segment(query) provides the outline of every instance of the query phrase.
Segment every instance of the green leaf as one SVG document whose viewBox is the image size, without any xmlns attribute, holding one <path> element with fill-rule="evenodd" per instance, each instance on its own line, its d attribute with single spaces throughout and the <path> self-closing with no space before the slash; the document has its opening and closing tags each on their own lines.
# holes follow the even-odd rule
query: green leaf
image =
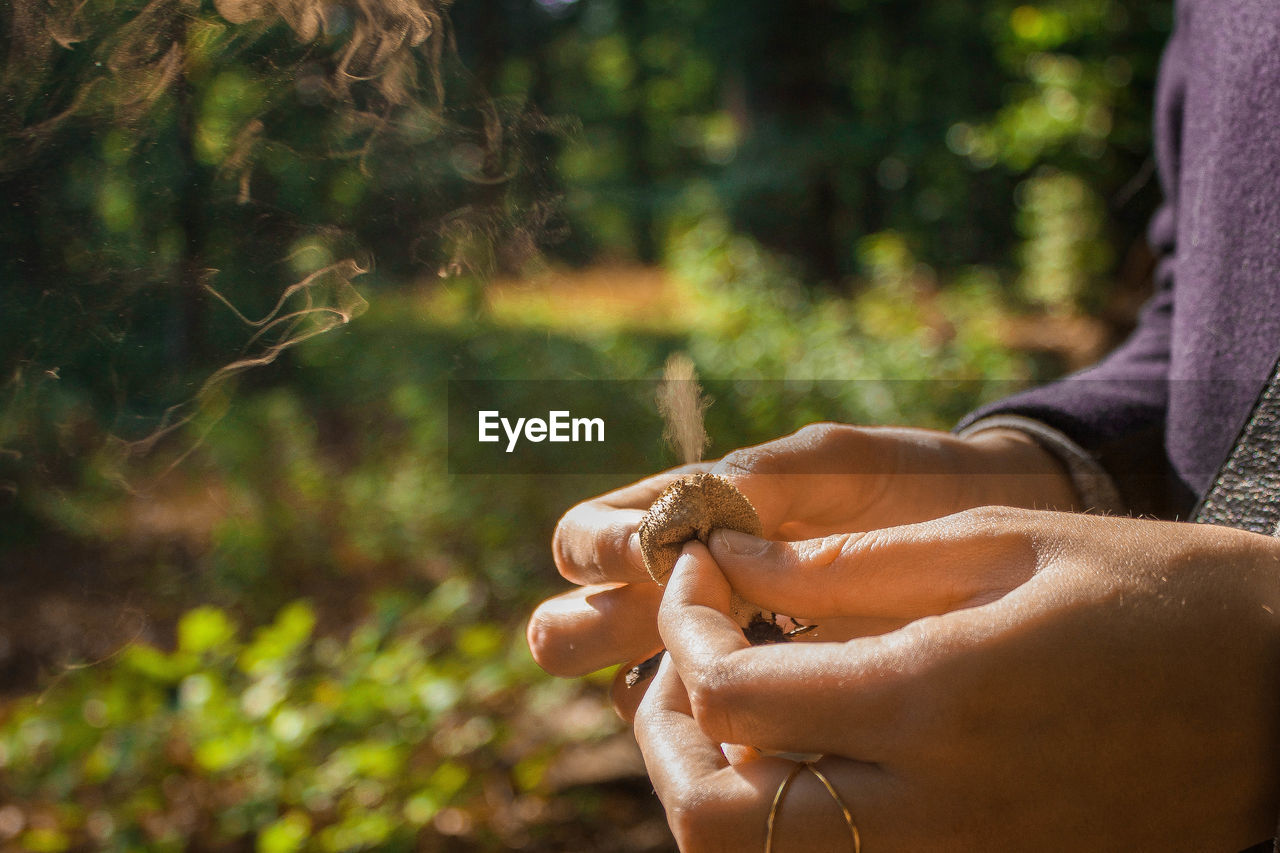
<svg viewBox="0 0 1280 853">
<path fill-rule="evenodd" d="M 459 633 L 456 642 L 458 650 L 465 656 L 479 660 L 489 659 L 496 655 L 503 646 L 505 635 L 501 629 L 494 625 L 482 623 L 468 626 Z"/>
<path fill-rule="evenodd" d="M 66 850 L 70 847 L 70 840 L 60 830 L 53 828 L 40 827 L 29 830 L 22 835 L 21 840 L 22 849 L 35 853 L 56 853 Z"/>
<path fill-rule="evenodd" d="M 349 815 L 338 824 L 327 828 L 323 833 L 322 842 L 325 849 L 334 852 L 374 848 L 386 841 L 394 831 L 394 824 L 388 816 L 380 812 L 361 812 Z"/>
<path fill-rule="evenodd" d="M 311 833 L 311 822 L 306 814 L 295 810 L 288 813 L 263 829 L 257 838 L 256 849 L 259 853 L 293 853 L 301 848 Z"/>
<path fill-rule="evenodd" d="M 294 656 L 310 639 L 316 623 L 315 611 L 307 601 L 297 601 L 282 607 L 275 617 L 275 622 L 263 629 L 259 630 L 239 659 L 241 669 L 256 675 L 269 670 L 281 670 L 292 662 Z"/>
<path fill-rule="evenodd" d="M 233 730 L 222 736 L 215 737 L 198 744 L 194 751 L 195 760 L 202 768 L 214 772 L 224 771 L 245 762 L 252 755 L 254 748 L 253 730 L 241 727 Z"/>
<path fill-rule="evenodd" d="M 235 639 L 237 626 L 221 609 L 211 606 L 203 606 L 193 609 L 184 615 L 178 625 L 178 646 L 179 650 L 198 654 L 226 650 Z"/>
<path fill-rule="evenodd" d="M 450 761 L 445 761 L 436 768 L 431 775 L 429 782 L 431 789 L 444 799 L 450 798 L 464 787 L 468 780 L 470 775 L 466 767 L 458 763 Z"/>
</svg>

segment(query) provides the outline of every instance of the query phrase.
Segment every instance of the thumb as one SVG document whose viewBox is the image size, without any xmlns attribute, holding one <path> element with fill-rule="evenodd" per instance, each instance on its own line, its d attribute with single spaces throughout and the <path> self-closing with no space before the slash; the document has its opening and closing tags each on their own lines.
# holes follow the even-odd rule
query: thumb
<svg viewBox="0 0 1280 853">
<path fill-rule="evenodd" d="M 998 598 L 1030 577 L 1036 566 L 1035 548 L 1016 523 L 987 518 L 980 513 L 966 513 L 917 524 L 789 542 L 769 541 L 732 530 L 716 530 L 709 539 L 709 550 L 735 592 L 763 608 L 799 618 L 816 620 L 846 617 L 913 619 L 986 603 Z"/>
</svg>

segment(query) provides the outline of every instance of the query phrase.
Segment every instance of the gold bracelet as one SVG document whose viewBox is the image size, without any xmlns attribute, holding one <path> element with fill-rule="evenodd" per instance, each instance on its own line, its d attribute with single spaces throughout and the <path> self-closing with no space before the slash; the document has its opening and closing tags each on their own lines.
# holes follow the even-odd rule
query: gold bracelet
<svg viewBox="0 0 1280 853">
<path fill-rule="evenodd" d="M 820 781 L 837 804 L 841 811 L 851 836 L 854 853 L 861 853 L 861 846 L 860 833 L 853 819 L 851 812 L 827 777 L 816 766 L 813 762 L 806 761 L 802 762 Z"/>
<path fill-rule="evenodd" d="M 804 767 L 804 763 L 796 762 L 779 787 L 773 799 L 767 820 L 765 853 L 772 853 L 773 840 L 775 820 L 784 796 L 791 784 Z"/>
<path fill-rule="evenodd" d="M 861 844 L 860 833 L 853 819 L 851 812 L 830 781 L 810 760 L 796 763 L 782 782 L 774 796 L 767 819 L 765 853 L 772 853 L 774 830 L 777 815 L 786 793 L 796 777 L 804 768 L 810 770 L 832 797 L 840 809 L 851 835 L 854 853 L 861 853 Z"/>
</svg>

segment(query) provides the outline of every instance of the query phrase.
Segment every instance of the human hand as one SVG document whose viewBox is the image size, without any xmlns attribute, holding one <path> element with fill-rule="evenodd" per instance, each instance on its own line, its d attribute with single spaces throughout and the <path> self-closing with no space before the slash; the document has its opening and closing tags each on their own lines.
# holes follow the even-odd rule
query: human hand
<svg viewBox="0 0 1280 853">
<path fill-rule="evenodd" d="M 692 471 L 709 470 L 729 479 L 753 502 L 769 539 L 793 540 L 908 523 L 989 504 L 1070 508 L 1074 495 L 1069 480 L 1053 458 L 1023 434 L 994 429 L 964 440 L 933 430 L 816 424 L 781 439 L 731 453 L 718 462 L 676 468 L 573 507 L 558 523 L 552 551 L 560 574 L 580 587 L 542 603 L 530 620 L 527 637 L 535 659 L 551 674 L 578 676 L 614 664 L 643 660 L 661 648 L 654 617 L 662 594 L 646 573 L 635 529 L 649 506 L 672 481 Z M 629 719 L 644 690 L 625 687 L 620 675 L 614 686 L 614 705 Z M 825 637 L 893 626 L 842 625 L 829 621 L 824 630 Z"/>
<path fill-rule="evenodd" d="M 769 804 L 791 765 L 775 757 L 728 764 L 718 743 L 745 743 L 768 750 L 825 754 L 820 766 L 852 811 L 867 851 L 1236 851 L 1271 835 L 1280 794 L 1280 624 L 1280 542 L 1220 527 L 989 508 L 916 525 L 794 546 L 770 546 L 756 559 L 725 554 L 723 534 L 712 535 L 711 550 L 691 542 L 669 580 L 660 613 L 661 636 L 670 654 L 636 716 L 636 736 L 676 837 L 685 853 L 762 849 Z M 726 612 L 730 588 L 751 590 L 771 570 L 773 598 L 759 590 L 760 604 L 812 616 L 840 611 L 922 616 L 894 632 L 846 641 L 750 647 Z M 851 849 L 848 830 L 829 794 L 808 773 L 800 774 L 779 811 L 774 851 Z"/>
</svg>

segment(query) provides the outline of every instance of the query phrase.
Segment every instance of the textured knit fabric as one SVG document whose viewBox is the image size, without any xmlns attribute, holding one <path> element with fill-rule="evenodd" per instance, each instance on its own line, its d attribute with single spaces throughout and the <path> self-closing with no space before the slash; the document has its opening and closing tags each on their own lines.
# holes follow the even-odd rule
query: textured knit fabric
<svg viewBox="0 0 1280 853">
<path fill-rule="evenodd" d="M 1134 335 L 1100 364 L 1074 377 L 1016 396 L 974 413 L 960 426 L 996 413 L 1020 414 L 1053 426 L 1091 453 L 1112 476 L 1131 511 L 1186 519 L 1229 453 L 1280 351 L 1280 0 L 1183 0 L 1178 6 L 1175 30 L 1162 62 L 1156 108 L 1156 154 L 1165 202 L 1150 224 L 1149 238 L 1158 255 L 1157 292 L 1145 308 Z"/>
</svg>

